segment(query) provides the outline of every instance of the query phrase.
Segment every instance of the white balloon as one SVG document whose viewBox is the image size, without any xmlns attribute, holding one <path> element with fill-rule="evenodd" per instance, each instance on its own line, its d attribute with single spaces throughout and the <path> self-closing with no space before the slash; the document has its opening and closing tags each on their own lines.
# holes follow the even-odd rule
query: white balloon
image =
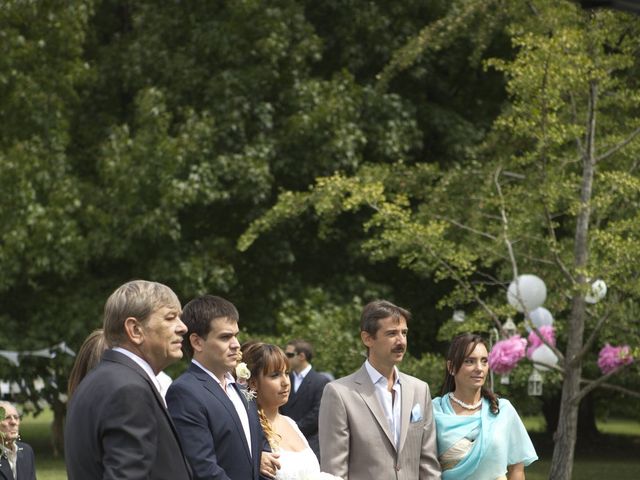
<svg viewBox="0 0 640 480">
<path fill-rule="evenodd" d="M 554 320 L 553 316 L 545 307 L 539 307 L 529 313 L 530 320 L 535 327 L 539 328 L 543 326 L 549 326 L 553 324 Z"/>
<path fill-rule="evenodd" d="M 534 367 L 541 371 L 547 371 L 558 363 L 558 358 L 551 348 L 544 344 L 540 346 L 532 353 L 531 360 L 535 362 Z M 545 364 L 550 367 L 546 367 L 537 363 Z"/>
<path fill-rule="evenodd" d="M 544 282 L 537 276 L 529 274 L 522 274 L 516 280 L 512 281 L 507 292 L 507 299 L 509 303 L 520 312 L 524 312 L 524 310 L 530 311 L 534 310 L 542 305 L 546 299 L 547 292 Z"/>
<path fill-rule="evenodd" d="M 607 291 L 607 285 L 603 280 L 599 279 L 592 283 L 591 288 L 591 292 L 585 296 L 585 300 L 587 303 L 594 304 L 598 302 L 603 299 L 606 295 Z"/>
</svg>

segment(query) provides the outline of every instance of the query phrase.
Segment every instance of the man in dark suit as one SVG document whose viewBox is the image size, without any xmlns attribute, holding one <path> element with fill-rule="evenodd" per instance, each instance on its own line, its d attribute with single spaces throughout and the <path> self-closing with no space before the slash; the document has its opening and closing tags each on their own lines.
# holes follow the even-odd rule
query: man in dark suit
<svg viewBox="0 0 640 480">
<path fill-rule="evenodd" d="M 291 370 L 290 376 L 291 384 L 291 392 L 287 403 L 280 408 L 281 413 L 292 418 L 305 436 L 316 456 L 320 459 L 318 432 L 318 419 L 320 404 L 324 387 L 330 381 L 327 377 L 315 371 L 310 363 L 313 357 L 313 348 L 309 342 L 302 340 L 292 340 L 286 345 L 285 353 L 288 357 Z"/>
<path fill-rule="evenodd" d="M 260 461 L 264 438 L 254 401 L 248 402 L 231 375 L 240 360 L 240 345 L 237 338 L 239 314 L 232 303 L 220 297 L 206 295 L 195 299 L 185 305 L 182 318 L 188 329 L 184 350 L 192 360 L 188 370 L 173 382 L 169 388 L 166 396 L 168 408 L 177 428 L 179 436 L 197 480 L 258 480 L 260 471 Z"/>
<path fill-rule="evenodd" d="M 21 418 L 15 406 L 8 402 L 0 401 L 0 408 L 4 409 L 4 418 L 0 423 L 0 431 L 2 434 L 2 441 L 0 444 L 0 479 L 5 480 L 36 480 L 34 452 L 28 444 L 18 441 Z"/>
<path fill-rule="evenodd" d="M 104 332 L 106 342 L 112 348 L 104 352 L 101 362 L 81 381 L 70 401 L 67 415 L 65 435 L 65 456 L 69 480 L 105 479 L 150 480 L 190 480 L 192 475 L 178 439 L 178 435 L 166 409 L 156 376 L 161 370 L 182 357 L 182 336 L 188 331 L 180 319 L 181 309 L 180 302 L 172 290 L 160 283 L 137 280 L 122 285 L 110 296 L 105 305 Z"/>
</svg>

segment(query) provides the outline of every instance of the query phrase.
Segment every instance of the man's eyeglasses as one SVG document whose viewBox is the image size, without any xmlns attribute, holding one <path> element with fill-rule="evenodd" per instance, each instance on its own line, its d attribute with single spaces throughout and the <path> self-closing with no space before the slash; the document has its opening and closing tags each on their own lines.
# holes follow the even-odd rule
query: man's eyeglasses
<svg viewBox="0 0 640 480">
<path fill-rule="evenodd" d="M 292 358 L 296 356 L 296 353 L 294 352 L 285 352 L 286 357 L 291 358 Z"/>
</svg>

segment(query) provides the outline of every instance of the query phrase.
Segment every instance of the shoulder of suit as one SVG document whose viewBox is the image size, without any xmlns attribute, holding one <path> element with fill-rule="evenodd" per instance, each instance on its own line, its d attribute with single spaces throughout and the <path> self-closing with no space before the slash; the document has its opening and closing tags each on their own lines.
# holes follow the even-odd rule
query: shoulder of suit
<svg viewBox="0 0 640 480">
<path fill-rule="evenodd" d="M 32 448 L 29 444 L 19 441 L 15 443 L 17 444 L 17 446 L 22 450 L 26 452 L 30 452 L 34 450 Z"/>
<path fill-rule="evenodd" d="M 339 386 L 344 385 L 352 385 L 355 381 L 355 380 L 359 378 L 361 374 L 361 370 L 360 369 L 348 375 L 329 382 L 329 385 Z"/>
</svg>

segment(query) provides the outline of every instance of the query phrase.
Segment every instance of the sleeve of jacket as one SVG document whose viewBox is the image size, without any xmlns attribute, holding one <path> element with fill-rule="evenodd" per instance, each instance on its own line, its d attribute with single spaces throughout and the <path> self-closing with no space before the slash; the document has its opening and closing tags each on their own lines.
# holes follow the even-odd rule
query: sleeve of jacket
<svg viewBox="0 0 640 480">
<path fill-rule="evenodd" d="M 166 396 L 167 405 L 186 456 L 194 473 L 194 478 L 200 480 L 230 480 L 225 471 L 219 466 L 214 439 L 209 427 L 209 420 L 206 408 L 200 401 L 186 386 L 174 382 L 169 389 Z"/>
<path fill-rule="evenodd" d="M 348 479 L 350 432 L 346 409 L 344 401 L 334 383 L 329 383 L 324 389 L 320 406 L 319 417 L 319 435 L 321 466 L 322 471 L 344 479 Z"/>
</svg>

